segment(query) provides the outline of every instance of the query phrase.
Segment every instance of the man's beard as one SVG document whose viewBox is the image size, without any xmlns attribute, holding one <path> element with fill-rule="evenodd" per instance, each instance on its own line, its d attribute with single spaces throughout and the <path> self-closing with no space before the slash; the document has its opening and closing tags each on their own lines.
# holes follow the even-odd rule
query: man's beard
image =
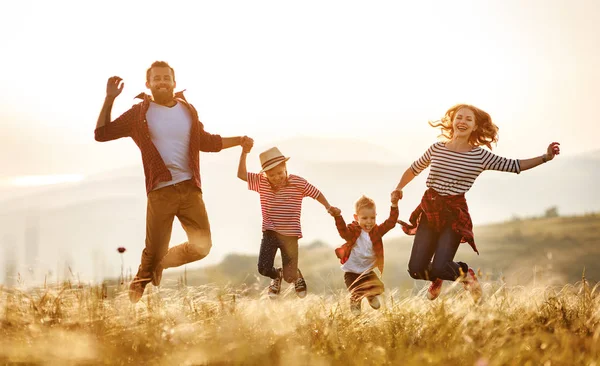
<svg viewBox="0 0 600 366">
<path fill-rule="evenodd" d="M 155 102 L 162 105 L 166 105 L 171 103 L 173 101 L 174 97 L 173 93 L 173 89 L 161 90 L 155 89 L 151 89 L 152 95 Z"/>
</svg>

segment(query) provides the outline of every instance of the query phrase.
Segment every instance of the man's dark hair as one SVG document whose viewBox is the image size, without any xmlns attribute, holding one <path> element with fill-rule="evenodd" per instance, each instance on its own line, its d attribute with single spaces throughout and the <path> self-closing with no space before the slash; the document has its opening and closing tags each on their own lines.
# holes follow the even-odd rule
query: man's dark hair
<svg viewBox="0 0 600 366">
<path fill-rule="evenodd" d="M 173 81 L 175 81 L 175 74 L 174 70 L 167 62 L 163 61 L 155 61 L 147 70 L 146 75 L 146 79 L 149 83 L 150 73 L 152 68 L 157 67 L 169 67 L 173 75 Z"/>
</svg>

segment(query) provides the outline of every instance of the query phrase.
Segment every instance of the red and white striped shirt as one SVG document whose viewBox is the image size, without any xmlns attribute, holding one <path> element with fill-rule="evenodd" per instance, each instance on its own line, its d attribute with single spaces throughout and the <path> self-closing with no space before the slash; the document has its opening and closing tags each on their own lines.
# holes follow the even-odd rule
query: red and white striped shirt
<svg viewBox="0 0 600 366">
<path fill-rule="evenodd" d="M 262 225 L 262 231 L 271 230 L 275 231 L 283 235 L 290 236 L 302 237 L 300 220 L 301 212 L 301 205 L 304 197 L 311 197 L 316 200 L 321 193 L 317 188 L 312 185 L 304 178 L 291 174 L 288 177 L 286 185 L 274 192 L 267 178 L 264 174 L 249 173 L 247 174 L 248 188 L 259 193 L 263 220 Z"/>
</svg>

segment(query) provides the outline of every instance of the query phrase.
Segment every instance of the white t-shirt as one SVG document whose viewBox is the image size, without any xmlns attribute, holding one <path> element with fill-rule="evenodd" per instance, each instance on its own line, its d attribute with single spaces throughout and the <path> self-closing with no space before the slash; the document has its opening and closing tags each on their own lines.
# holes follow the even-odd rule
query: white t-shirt
<svg viewBox="0 0 600 366">
<path fill-rule="evenodd" d="M 189 166 L 189 147 L 192 119 L 189 111 L 183 104 L 178 102 L 175 106 L 171 107 L 164 106 L 151 102 L 146 115 L 151 139 L 161 156 L 165 164 L 172 176 L 172 180 L 167 182 L 161 182 L 152 188 L 154 190 L 190 179 L 194 176 Z"/>
<path fill-rule="evenodd" d="M 348 259 L 341 267 L 342 270 L 346 272 L 358 273 L 358 274 L 372 270 L 375 266 L 376 262 L 376 256 L 374 251 L 372 242 L 369 235 L 365 230 L 361 230 L 361 233 L 352 249 Z"/>
</svg>

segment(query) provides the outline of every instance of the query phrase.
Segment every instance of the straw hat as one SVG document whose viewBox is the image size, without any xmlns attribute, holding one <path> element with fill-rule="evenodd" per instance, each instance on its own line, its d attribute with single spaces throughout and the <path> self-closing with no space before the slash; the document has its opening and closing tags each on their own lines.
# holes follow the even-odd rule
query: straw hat
<svg viewBox="0 0 600 366">
<path fill-rule="evenodd" d="M 291 158 L 285 156 L 280 152 L 278 148 L 274 147 L 261 153 L 259 156 L 262 168 L 261 173 L 269 170 L 281 163 L 289 160 Z"/>
</svg>

